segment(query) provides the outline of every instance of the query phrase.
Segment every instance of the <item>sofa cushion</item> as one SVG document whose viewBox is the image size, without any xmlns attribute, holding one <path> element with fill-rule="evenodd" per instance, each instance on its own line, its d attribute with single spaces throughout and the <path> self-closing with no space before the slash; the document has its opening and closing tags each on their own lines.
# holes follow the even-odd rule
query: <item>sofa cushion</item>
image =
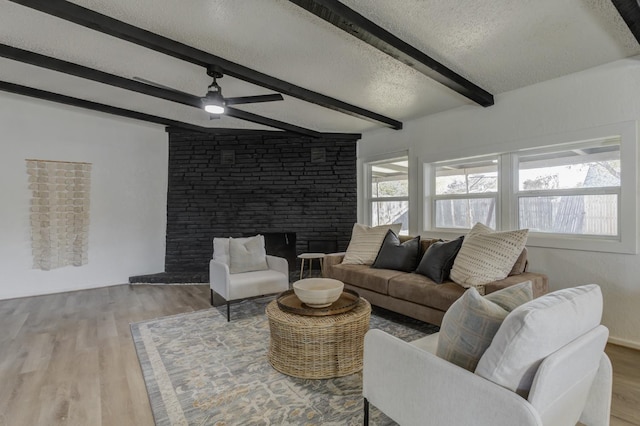
<svg viewBox="0 0 640 426">
<path fill-rule="evenodd" d="M 445 314 L 441 326 L 436 355 L 450 362 L 470 371 L 474 371 L 480 359 L 488 347 L 503 321 L 514 308 L 532 300 L 532 283 L 528 281 L 523 283 L 501 290 L 485 297 L 481 296 L 475 288 L 471 288 L 459 299 L 455 302 Z"/>
<path fill-rule="evenodd" d="M 371 265 L 374 261 L 376 257 L 388 230 L 393 230 L 397 235 L 401 228 L 401 224 L 383 225 L 375 227 L 371 227 L 357 223 L 353 225 L 352 234 L 345 256 L 342 263 L 347 264 L 358 264 Z"/>
<path fill-rule="evenodd" d="M 600 324 L 603 304 L 600 287 L 595 284 L 560 290 L 543 296 L 516 308 L 507 316 L 490 345 L 478 363 L 475 373 L 499 385 L 516 392 L 526 398 L 528 394 L 539 365 L 544 358 Z"/>
<path fill-rule="evenodd" d="M 252 238 L 241 240 L 229 238 L 229 272 L 233 274 L 246 272 L 266 270 L 269 269 L 267 264 L 264 238 L 261 234 Z"/>
<path fill-rule="evenodd" d="M 388 294 L 392 297 L 403 300 L 431 307 L 444 312 L 464 293 L 465 289 L 457 284 L 450 282 L 439 284 L 422 275 L 414 273 L 402 273 L 391 278 L 389 282 Z"/>
<path fill-rule="evenodd" d="M 528 229 L 502 232 L 495 232 L 490 228 L 478 222 L 465 238 L 461 248 L 456 257 L 450 275 L 452 280 L 466 288 L 477 287 L 480 293 L 484 295 L 484 284 L 503 279 L 508 276 L 514 264 L 522 252 L 525 245 L 528 233 Z"/>
<path fill-rule="evenodd" d="M 490 294 L 516 284 L 527 281 L 531 281 L 533 289 L 533 297 L 536 298 L 548 293 L 548 279 L 546 275 L 537 273 L 525 272 L 521 274 L 510 276 L 502 280 L 496 281 L 485 285 L 485 294 Z"/>
<path fill-rule="evenodd" d="M 443 240 L 435 238 L 425 238 L 421 237 L 420 242 L 420 249 L 418 257 L 420 260 L 432 244 L 438 242 L 442 242 Z M 409 240 L 413 237 L 406 235 L 399 235 L 400 242 L 404 242 Z"/>
<path fill-rule="evenodd" d="M 511 276 L 515 275 L 519 275 L 525 272 L 527 268 L 528 260 L 527 261 L 528 254 L 527 249 L 525 246 L 517 259 L 508 275 Z"/>
<path fill-rule="evenodd" d="M 420 245 L 420 237 L 418 236 L 407 241 L 401 243 L 397 235 L 392 230 L 388 230 L 372 267 L 379 269 L 389 269 L 407 272 L 412 272 L 416 267 Z"/>
<path fill-rule="evenodd" d="M 452 267 L 456 256 L 463 242 L 463 236 L 457 239 L 446 242 L 436 242 L 430 245 L 421 260 L 416 270 L 416 272 L 429 278 L 439 284 L 448 279 Z"/>
<path fill-rule="evenodd" d="M 388 294 L 388 286 L 389 280 L 397 276 L 406 275 L 408 274 L 400 271 L 385 269 L 374 269 L 366 265 L 349 265 L 339 264 L 332 267 L 331 272 L 331 278 L 333 278 L 349 284 L 385 295 Z"/>
</svg>

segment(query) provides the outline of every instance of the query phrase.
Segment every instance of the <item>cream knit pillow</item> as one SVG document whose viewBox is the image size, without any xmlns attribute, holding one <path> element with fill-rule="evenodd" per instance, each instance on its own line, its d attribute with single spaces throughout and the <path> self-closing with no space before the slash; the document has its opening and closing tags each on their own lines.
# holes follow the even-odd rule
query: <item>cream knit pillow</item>
<svg viewBox="0 0 640 426">
<path fill-rule="evenodd" d="M 484 295 L 484 284 L 506 278 L 520 255 L 526 243 L 528 233 L 528 229 L 500 232 L 496 232 L 481 223 L 477 223 L 466 236 L 455 260 L 450 275 L 452 280 L 465 288 L 476 287 L 480 293 Z"/>
<path fill-rule="evenodd" d="M 223 238 L 215 237 L 213 241 L 214 252 L 213 253 L 213 259 L 228 266 L 230 265 L 229 256 L 230 246 L 230 238 Z M 237 242 L 244 243 L 255 237 L 251 236 L 253 237 L 233 238 Z"/>
<path fill-rule="evenodd" d="M 230 262 L 229 266 L 229 270 L 231 274 L 254 271 L 267 270 L 268 268 L 266 257 L 264 238 L 261 234 L 244 240 L 229 238 L 229 258 Z"/>
<path fill-rule="evenodd" d="M 397 236 L 401 228 L 402 224 L 382 225 L 376 227 L 372 227 L 356 223 L 353 228 L 351 239 L 344 258 L 341 264 L 362 264 L 369 265 L 373 264 L 388 230 L 391 229 Z"/>
</svg>

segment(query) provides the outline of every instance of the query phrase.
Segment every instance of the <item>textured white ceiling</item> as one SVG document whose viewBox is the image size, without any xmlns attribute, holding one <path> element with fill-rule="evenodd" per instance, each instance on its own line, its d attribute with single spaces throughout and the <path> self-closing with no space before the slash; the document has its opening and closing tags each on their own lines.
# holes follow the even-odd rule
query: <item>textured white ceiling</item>
<svg viewBox="0 0 640 426">
<path fill-rule="evenodd" d="M 401 121 L 436 113 L 463 105 L 476 105 L 467 99 L 286 0 L 109 0 L 74 0 L 77 4 L 289 82 Z M 504 92 L 640 53 L 640 47 L 609 0 L 496 0 L 479 2 L 475 0 L 396 0 L 374 1 L 341 0 L 347 5 L 495 95 Z M 138 77 L 199 96 L 204 95 L 210 80 L 203 68 L 4 0 L 0 4 L 0 39 L 2 43 L 51 56 L 128 78 Z M 9 60 L 1 59 L 0 76 L 3 80 L 207 127 L 262 129 L 267 127 L 228 117 L 212 121 L 200 110 Z M 240 109 L 322 132 L 361 132 L 381 125 L 330 110 L 284 95 L 286 101 L 235 106 Z M 219 82 L 228 97 L 273 93 L 272 91 L 225 75 Z"/>
<path fill-rule="evenodd" d="M 487 90 L 495 94 L 505 92 L 640 53 L 640 47 L 610 0 L 496 0 L 486 1 L 466 0 L 446 1 L 392 0 L 365 2 L 354 0 L 340 0 L 345 4 Z"/>
</svg>

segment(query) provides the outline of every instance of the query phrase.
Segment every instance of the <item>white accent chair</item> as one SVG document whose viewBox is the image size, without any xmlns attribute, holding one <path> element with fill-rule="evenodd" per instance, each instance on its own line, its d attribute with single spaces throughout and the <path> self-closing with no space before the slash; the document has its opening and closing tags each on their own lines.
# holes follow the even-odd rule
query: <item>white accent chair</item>
<svg viewBox="0 0 640 426">
<path fill-rule="evenodd" d="M 408 343 L 379 330 L 371 330 L 365 335 L 363 379 L 364 425 L 368 424 L 369 402 L 402 426 L 423 425 L 437 426 L 462 425 L 513 426 L 575 426 L 578 421 L 588 426 L 609 426 L 612 383 L 612 366 L 604 350 L 609 330 L 601 325 L 597 325 L 541 360 L 535 372 L 531 388 L 526 398 L 475 373 L 471 372 L 435 355 L 438 341 L 438 333 Z"/>
<path fill-rule="evenodd" d="M 210 280 L 211 306 L 214 302 L 214 292 L 221 296 L 226 302 L 227 310 L 227 320 L 230 321 L 230 304 L 247 299 L 283 292 L 289 288 L 289 273 L 287 260 L 283 258 L 269 255 L 266 255 L 268 269 L 256 271 L 236 273 L 230 273 L 228 264 L 215 259 L 210 260 Z"/>
</svg>

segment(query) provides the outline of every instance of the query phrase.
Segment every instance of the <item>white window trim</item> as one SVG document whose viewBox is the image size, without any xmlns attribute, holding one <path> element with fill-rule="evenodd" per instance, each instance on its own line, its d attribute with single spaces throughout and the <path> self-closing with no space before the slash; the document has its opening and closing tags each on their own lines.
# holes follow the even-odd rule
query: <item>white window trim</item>
<svg viewBox="0 0 640 426">
<path fill-rule="evenodd" d="M 409 205 L 409 220 L 411 221 L 412 214 L 411 207 L 412 181 L 410 174 L 408 179 L 408 195 L 405 197 L 372 197 L 371 177 L 370 164 L 390 162 L 396 160 L 407 160 L 409 164 L 409 174 L 412 173 L 411 158 L 407 150 L 390 153 L 384 154 L 367 158 L 361 160 L 362 174 L 364 186 L 360 192 L 363 197 L 363 208 L 361 222 L 370 226 L 372 225 L 372 203 L 376 201 L 407 201 Z M 411 228 L 408 232 L 411 233 Z"/>
<path fill-rule="evenodd" d="M 498 206 L 496 220 L 497 229 L 515 229 L 518 223 L 517 198 L 517 162 L 514 153 L 546 147 L 550 148 L 576 141 L 586 141 L 620 136 L 621 176 L 620 203 L 618 207 L 620 234 L 619 238 L 579 235 L 566 235 L 539 233 L 530 233 L 527 246 L 628 254 L 638 254 L 638 235 L 637 214 L 639 210 L 638 177 L 638 124 L 635 120 L 603 126 L 558 134 L 519 142 L 518 145 L 531 147 L 526 149 L 515 149 L 508 153 L 500 154 L 499 173 Z M 466 234 L 469 230 L 455 229 L 435 229 L 434 224 L 435 218 L 431 217 L 435 190 L 435 165 L 447 162 L 427 163 L 423 161 L 422 178 L 424 197 L 421 205 L 422 211 L 421 215 L 423 234 L 439 238 L 454 238 L 462 234 Z M 492 155 L 467 158 L 482 159 Z M 458 162 L 461 158 L 449 162 Z M 505 182 L 505 176 L 511 181 Z"/>
<path fill-rule="evenodd" d="M 448 199 L 456 199 L 495 198 L 496 206 L 496 224 L 499 228 L 501 221 L 501 180 L 500 178 L 501 168 L 500 164 L 501 156 L 495 155 L 490 155 L 468 158 L 464 158 L 451 161 L 445 161 L 434 163 L 434 167 L 430 167 L 429 182 L 431 195 L 427 210 L 434 213 L 437 200 Z M 488 160 L 497 160 L 498 176 L 498 187 L 496 192 L 480 193 L 450 194 L 436 195 L 435 183 L 436 171 L 437 166 L 453 165 L 470 161 L 477 162 L 486 161 Z M 436 226 L 436 218 L 430 212 L 430 222 L 424 222 L 430 224 L 430 229 L 437 232 L 454 233 L 463 231 L 465 233 L 469 230 L 458 228 L 440 228 Z"/>
</svg>

